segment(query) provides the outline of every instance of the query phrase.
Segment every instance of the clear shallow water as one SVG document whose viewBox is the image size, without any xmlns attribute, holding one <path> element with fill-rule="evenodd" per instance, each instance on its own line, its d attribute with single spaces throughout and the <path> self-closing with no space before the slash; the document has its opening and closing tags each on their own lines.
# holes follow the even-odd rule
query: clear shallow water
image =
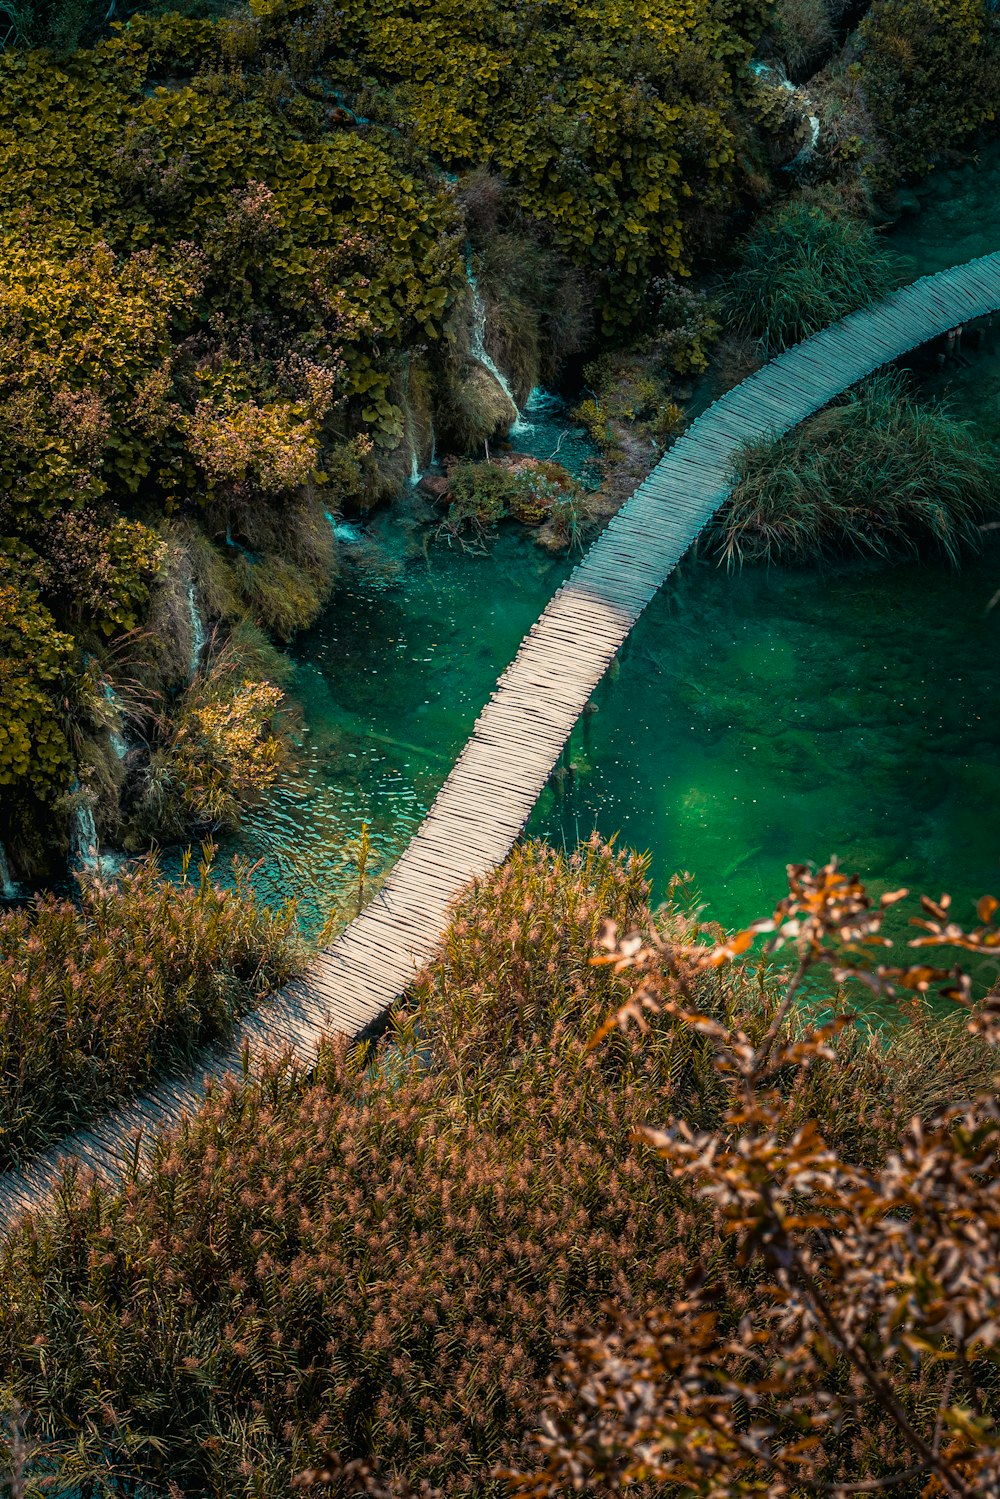
<svg viewBox="0 0 1000 1499">
<path fill-rule="evenodd" d="M 689 563 L 651 605 L 626 644 L 617 680 L 606 679 L 596 696 L 598 712 L 578 724 L 571 744 L 572 780 L 543 793 L 528 830 L 568 845 L 593 827 L 652 854 L 659 888 L 674 870 L 691 871 L 714 917 L 729 926 L 766 914 L 785 887 L 785 863 L 839 856 L 880 891 L 904 883 L 936 894 L 948 889 L 971 916 L 970 899 L 1000 885 L 1000 711 L 996 691 L 1000 611 L 986 608 L 1000 580 L 1000 548 L 956 575 L 916 566 L 871 570 L 854 568 L 820 577 L 805 571 L 750 569 L 732 576 L 709 564 Z"/>
<path fill-rule="evenodd" d="M 825 573 L 751 570 L 736 576 L 690 561 L 654 602 L 625 647 L 619 674 L 598 688 L 598 712 L 580 720 L 570 744 L 574 775 L 543 794 L 528 830 L 568 844 L 596 829 L 652 852 L 659 890 L 676 868 L 692 871 L 715 917 L 734 925 L 766 912 L 785 887 L 785 863 L 838 854 L 879 889 L 904 883 L 936 893 L 948 888 L 960 907 L 1000 883 L 1000 719 L 995 705 L 1000 611 L 986 612 L 1000 581 L 1000 548 L 956 574 L 936 567 L 849 568 Z M 388 586 L 358 581 L 339 590 L 318 626 L 296 644 L 294 691 L 305 713 L 301 753 L 279 790 L 223 851 L 264 859 L 256 883 L 267 899 L 298 896 L 308 925 L 316 927 L 337 900 L 348 916 L 355 878 L 344 845 L 370 823 L 377 868 L 384 869 L 405 847 L 518 642 L 569 568 L 512 531 L 504 531 L 483 557 L 434 543 L 406 559 Z M 1000 247 L 1000 151 L 997 146 L 975 167 L 930 180 L 919 189 L 923 211 L 904 220 L 891 237 L 916 276 Z M 1000 328 L 986 351 L 937 371 L 933 356 L 917 362 L 927 387 L 1000 438 Z M 536 396 L 516 447 L 543 458 L 554 456 L 583 478 L 591 451 L 584 434 L 568 430 L 564 410 Z"/>
<path fill-rule="evenodd" d="M 950 171 L 933 174 L 916 187 L 921 212 L 905 217 L 889 236 L 894 248 L 909 260 L 914 275 L 932 273 L 1000 249 L 1000 140 L 983 146 L 972 163 Z M 927 355 L 917 361 L 926 393 L 945 400 L 957 413 L 976 422 L 994 441 L 1000 441 L 1000 315 L 996 316 L 993 327 L 986 332 L 986 354 L 975 351 L 975 338 L 965 337 L 962 360 L 950 361 L 939 371 Z"/>
<path fill-rule="evenodd" d="M 536 388 L 531 393 L 525 405 L 522 422 L 512 435 L 511 446 L 518 452 L 546 461 L 557 461 L 586 487 L 595 487 L 601 480 L 596 450 L 585 429 L 572 424 L 566 402 L 558 395 Z"/>
<path fill-rule="evenodd" d="M 437 541 L 403 562 L 397 577 L 388 581 L 359 572 L 338 590 L 317 626 L 295 642 L 291 693 L 303 711 L 301 742 L 292 765 L 274 794 L 248 817 L 238 837 L 226 840 L 220 850 L 219 871 L 233 854 L 262 862 L 253 882 L 263 898 L 273 902 L 296 896 L 305 926 L 315 931 L 338 902 L 343 915 L 352 915 L 356 876 L 346 846 L 368 822 L 373 852 L 370 873 L 383 872 L 402 851 L 447 774 L 503 668 L 569 568 L 566 558 L 555 558 L 512 529 L 501 534 L 485 556 Z"/>
</svg>

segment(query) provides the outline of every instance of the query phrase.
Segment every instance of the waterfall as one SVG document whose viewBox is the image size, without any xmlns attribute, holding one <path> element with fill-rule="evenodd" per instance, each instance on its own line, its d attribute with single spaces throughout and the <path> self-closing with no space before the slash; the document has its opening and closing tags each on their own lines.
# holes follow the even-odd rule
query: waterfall
<svg viewBox="0 0 1000 1499">
<path fill-rule="evenodd" d="M 122 867 L 121 855 L 99 854 L 97 831 L 91 802 L 82 792 L 79 782 L 75 781 L 70 791 L 78 798 L 72 816 L 72 862 L 75 867 L 97 871 L 103 874 L 114 874 Z"/>
<path fill-rule="evenodd" d="M 190 647 L 189 674 L 192 680 L 198 670 L 206 638 L 204 626 L 198 606 L 196 579 L 192 573 L 188 587 L 187 596 L 191 643 Z M 227 530 L 227 541 L 229 541 L 229 535 Z"/>
<path fill-rule="evenodd" d="M 78 799 L 72 815 L 73 827 L 72 843 L 77 862 L 85 868 L 96 868 L 99 863 L 97 834 L 95 821 L 91 804 L 81 793 L 78 780 L 72 787 L 72 792 Z"/>
<path fill-rule="evenodd" d="M 469 249 L 466 258 L 466 275 L 472 298 L 473 314 L 473 332 L 470 352 L 475 360 L 485 367 L 495 380 L 510 403 L 514 416 L 511 430 L 515 432 L 529 430 L 530 424 L 525 422 L 506 377 L 493 360 L 485 345 L 487 310 L 472 267 L 472 255 Z"/>
<path fill-rule="evenodd" d="M 128 752 L 128 743 L 120 731 L 124 716 L 120 701 L 111 682 L 105 676 L 103 684 L 103 695 L 113 711 L 118 727 L 109 726 L 109 740 L 118 759 L 123 760 Z"/>
<path fill-rule="evenodd" d="M 411 459 L 409 480 L 411 487 L 415 488 L 420 482 L 422 476 L 415 445 L 411 445 Z"/>
<path fill-rule="evenodd" d="M 324 514 L 330 525 L 334 537 L 340 542 L 346 544 L 356 544 L 361 542 L 364 538 L 360 527 L 350 522 L 339 520 L 327 510 Z"/>
<path fill-rule="evenodd" d="M 810 130 L 810 138 L 791 161 L 785 164 L 784 170 L 794 170 L 806 164 L 812 156 L 818 143 L 820 134 L 820 121 L 818 116 L 811 112 L 813 106 L 807 95 L 790 81 L 781 67 L 756 60 L 750 64 L 752 71 L 765 82 L 770 82 L 794 97 L 801 108 Z"/>
<path fill-rule="evenodd" d="M 12 899 L 18 895 L 18 888 L 12 877 L 9 861 L 4 845 L 0 841 L 0 893 L 4 898 Z"/>
</svg>

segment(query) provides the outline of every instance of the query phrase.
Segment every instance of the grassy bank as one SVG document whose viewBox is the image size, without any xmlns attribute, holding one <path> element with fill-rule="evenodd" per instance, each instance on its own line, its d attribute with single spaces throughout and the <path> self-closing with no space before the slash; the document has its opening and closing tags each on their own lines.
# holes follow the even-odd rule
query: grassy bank
<svg viewBox="0 0 1000 1499">
<path fill-rule="evenodd" d="M 124 1192 L 68 1190 L 55 1213 L 17 1232 L 0 1259 L 0 1355 L 6 1390 L 30 1410 L 32 1429 L 67 1476 L 139 1474 L 152 1483 L 205 1494 L 286 1495 L 290 1476 L 328 1449 L 375 1459 L 384 1471 L 435 1484 L 449 1495 L 494 1493 L 496 1463 L 517 1461 L 539 1408 L 552 1359 L 570 1324 L 597 1316 L 607 1298 L 633 1314 L 680 1292 L 696 1267 L 714 1284 L 721 1315 L 738 1321 L 754 1283 L 733 1261 L 712 1212 L 628 1144 L 633 1129 L 673 1109 L 701 1128 L 719 1124 L 728 1095 L 706 1037 L 653 1016 L 648 1037 L 618 1032 L 596 1053 L 587 1038 L 628 992 L 628 977 L 589 962 L 605 916 L 626 927 L 648 920 L 645 861 L 592 845 L 570 859 L 531 845 L 464 899 L 403 1025 L 372 1057 L 351 1059 L 331 1047 L 308 1079 L 277 1065 L 246 1086 L 219 1091 L 189 1127 L 164 1143 L 149 1178 Z M 852 1029 L 795 1094 L 795 1119 L 817 1118 L 833 1144 L 872 1164 L 886 1155 L 907 1118 L 972 1089 L 991 1072 L 991 1053 L 958 1028 L 919 1023 L 881 1043 Z M 760 1040 L 774 1011 L 774 988 L 766 973 L 738 968 L 701 975 L 698 1007 Z M 691 934 L 691 919 L 675 904 L 659 920 L 674 935 Z"/>
<path fill-rule="evenodd" d="M 735 462 L 733 494 L 713 525 L 711 537 L 720 557 L 730 564 L 814 561 L 835 556 L 931 556 L 957 566 L 963 552 L 981 547 L 985 525 L 1000 511 L 1000 455 L 972 424 L 961 421 L 939 405 L 922 404 L 912 396 L 902 375 L 880 375 L 776 441 L 764 439 L 745 446 Z"/>
<path fill-rule="evenodd" d="M 137 1090 L 158 1073 L 191 1064 L 199 1047 L 224 1035 L 230 1024 L 290 975 L 300 958 L 291 910 L 275 916 L 256 903 L 248 879 L 240 878 L 231 892 L 216 887 L 203 864 L 194 881 L 177 886 L 165 881 L 152 863 L 108 883 L 89 875 L 82 880 L 79 903 L 47 895 L 28 907 L 0 915 L 0 1171 Z"/>
</svg>

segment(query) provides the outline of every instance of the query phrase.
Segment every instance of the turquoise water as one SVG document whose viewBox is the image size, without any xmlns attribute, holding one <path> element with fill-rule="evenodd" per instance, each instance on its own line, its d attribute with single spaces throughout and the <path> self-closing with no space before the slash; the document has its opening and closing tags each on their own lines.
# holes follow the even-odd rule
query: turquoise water
<svg viewBox="0 0 1000 1499">
<path fill-rule="evenodd" d="M 511 529 L 501 534 L 484 555 L 440 540 L 403 558 L 389 578 L 346 557 L 345 578 L 317 626 L 295 642 L 292 693 L 303 714 L 297 754 L 276 792 L 247 818 L 238 838 L 224 840 L 220 865 L 233 854 L 260 861 L 255 888 L 269 901 L 295 896 L 306 926 L 314 930 L 335 909 L 352 916 L 357 879 L 348 846 L 367 822 L 373 847 L 372 873 L 383 872 L 404 849 L 465 741 L 498 676 L 568 570 L 568 560 L 549 555 L 523 535 Z"/>
<path fill-rule="evenodd" d="M 596 827 L 652 854 L 659 888 L 673 871 L 691 871 L 713 917 L 730 926 L 767 913 L 785 887 L 785 864 L 833 855 L 869 879 L 875 892 L 904 883 L 937 894 L 948 889 L 966 910 L 973 897 L 1000 886 L 1000 718 L 996 689 L 1000 611 L 986 608 L 1000 581 L 1000 547 L 956 576 L 932 568 L 851 569 L 819 577 L 807 571 L 751 569 L 732 576 L 709 564 L 688 564 L 646 611 L 625 648 L 617 680 L 607 679 L 596 696 L 598 712 L 578 723 L 571 744 L 572 779 L 543 793 L 529 830 L 566 845 Z"/>
<path fill-rule="evenodd" d="M 956 574 L 937 566 L 850 567 L 827 572 L 751 569 L 735 576 L 692 560 L 655 600 L 628 642 L 618 680 L 603 684 L 597 714 L 577 725 L 571 755 L 580 769 L 569 785 L 545 792 L 529 830 L 567 844 L 594 828 L 652 852 L 659 888 L 675 869 L 692 871 L 713 916 L 731 926 L 765 913 L 785 885 L 784 865 L 836 854 L 880 890 L 904 884 L 936 895 L 946 889 L 969 918 L 974 897 L 1000 888 L 1000 712 L 996 693 L 1000 608 L 989 608 L 1000 583 L 1000 548 L 995 546 Z M 904 218 L 890 238 L 917 276 L 1000 248 L 1000 145 L 973 164 L 921 184 L 921 212 Z M 940 368 L 933 348 L 913 362 L 923 387 L 1000 441 L 1000 327 L 987 330 L 985 345 Z"/>
<path fill-rule="evenodd" d="M 692 872 L 714 916 L 734 925 L 767 911 L 784 889 L 784 864 L 838 854 L 879 889 L 904 883 L 936 893 L 948 888 L 963 907 L 984 890 L 1000 888 L 1000 726 L 995 687 L 1000 611 L 987 608 L 1000 582 L 1000 551 L 993 549 L 957 575 L 936 567 L 848 568 L 826 572 L 749 570 L 738 576 L 690 559 L 653 603 L 571 741 L 572 775 L 545 791 L 528 829 L 569 845 L 595 828 L 652 852 L 658 889 L 678 868 Z M 348 849 L 364 821 L 370 823 L 377 868 L 386 869 L 408 841 L 519 640 L 569 567 L 512 530 L 502 532 L 481 556 L 424 536 L 389 578 L 351 569 L 317 627 L 296 643 L 294 691 L 305 714 L 300 753 L 275 797 L 250 817 L 233 850 L 262 860 L 257 886 L 271 899 L 294 893 L 313 927 L 336 905 L 351 915 L 355 880 Z M 976 166 L 932 181 L 921 190 L 923 211 L 904 220 L 892 237 L 917 274 L 1000 247 L 1000 149 Z M 992 434 L 1000 435 L 1000 360 L 994 332 L 986 349 L 938 371 L 933 353 L 917 362 L 927 384 Z M 558 409 L 535 403 L 535 430 L 518 444 L 545 457 L 554 450 L 580 472 L 589 450 Z"/>
</svg>

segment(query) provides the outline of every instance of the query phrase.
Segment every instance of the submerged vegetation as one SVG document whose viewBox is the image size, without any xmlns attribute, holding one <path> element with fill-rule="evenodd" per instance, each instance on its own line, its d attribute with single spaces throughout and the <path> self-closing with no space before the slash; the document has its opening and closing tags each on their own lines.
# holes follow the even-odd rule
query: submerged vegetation
<svg viewBox="0 0 1000 1499">
<path fill-rule="evenodd" d="M 502 1492 L 494 1466 L 522 1461 L 552 1362 L 569 1325 L 596 1318 L 609 1297 L 623 1316 L 641 1318 L 685 1291 L 696 1268 L 728 1326 L 759 1306 L 759 1278 L 733 1255 L 716 1208 L 627 1144 L 632 1132 L 660 1122 L 669 1107 L 697 1131 L 724 1127 L 732 1083 L 713 1066 L 713 1032 L 649 1013 L 649 1035 L 616 1030 L 596 1052 L 589 1040 L 636 988 L 628 968 L 590 963 L 606 920 L 623 932 L 648 927 L 646 864 L 636 856 L 591 844 L 570 858 L 530 844 L 461 901 L 440 953 L 380 1048 L 351 1056 L 331 1045 L 309 1078 L 281 1065 L 219 1090 L 200 1114 L 161 1147 L 149 1176 L 121 1191 L 70 1184 L 53 1212 L 22 1226 L 0 1258 L 0 1350 L 5 1392 L 30 1412 L 31 1432 L 68 1481 L 131 1475 L 190 1493 L 286 1494 L 290 1477 L 331 1451 L 449 1494 Z M 882 1039 L 849 1027 L 804 1071 L 791 1064 L 773 1074 L 788 1130 L 817 1120 L 829 1145 L 872 1170 L 884 1164 L 906 1123 L 986 1084 L 995 1060 L 990 1048 L 955 1023 L 931 1023 L 919 1001 L 913 1022 Z M 692 998 L 713 1023 L 746 1034 L 758 1049 L 781 1023 L 779 975 L 755 965 L 699 969 Z M 721 935 L 700 928 L 679 887 L 658 921 L 668 970 L 675 945 Z M 856 1477 L 882 1472 L 895 1453 L 866 1408 L 853 1443 Z M 923 1386 L 915 1384 L 907 1405 L 922 1406 Z"/>
<path fill-rule="evenodd" d="M 801 562 L 854 554 L 886 557 L 910 555 L 936 556 L 957 566 L 964 551 L 981 546 L 984 526 L 1000 512 L 1000 453 L 975 429 L 940 406 L 922 404 L 912 396 L 903 376 L 891 374 L 876 377 L 777 441 L 762 440 L 746 446 L 736 464 L 736 484 L 712 531 L 719 553 L 727 563 Z"/>
</svg>

